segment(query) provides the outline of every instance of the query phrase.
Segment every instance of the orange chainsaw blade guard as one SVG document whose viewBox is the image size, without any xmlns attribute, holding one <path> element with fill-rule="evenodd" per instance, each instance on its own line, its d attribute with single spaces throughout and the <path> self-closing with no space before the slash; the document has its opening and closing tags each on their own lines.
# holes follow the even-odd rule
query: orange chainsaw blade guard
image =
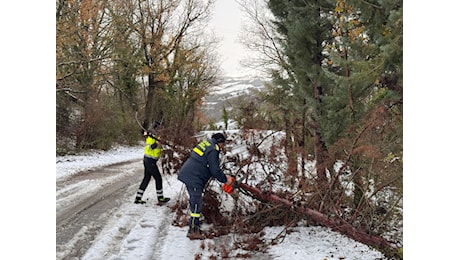
<svg viewBox="0 0 460 260">
<path fill-rule="evenodd" d="M 232 193 L 234 189 L 233 190 L 233 185 L 235 181 L 235 178 L 234 177 L 230 177 L 231 179 L 231 184 L 229 185 L 224 184 L 222 187 L 223 191 L 229 194 L 233 194 Z"/>
</svg>

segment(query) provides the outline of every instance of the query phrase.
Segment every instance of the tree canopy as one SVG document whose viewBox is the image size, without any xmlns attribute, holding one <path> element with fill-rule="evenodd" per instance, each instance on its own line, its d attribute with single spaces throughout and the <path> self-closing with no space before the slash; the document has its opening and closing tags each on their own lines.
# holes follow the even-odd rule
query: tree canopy
<svg viewBox="0 0 460 260">
<path fill-rule="evenodd" d="M 402 220 L 402 174 L 402 160 L 403 156 L 402 137 L 403 94 L 402 87 L 402 49 L 403 45 L 402 28 L 402 0 L 368 1 L 344 0 L 317 1 L 303 0 L 269 0 L 265 1 L 239 1 L 253 22 L 245 42 L 251 50 L 258 51 L 264 58 L 260 59 L 258 65 L 272 63 L 265 69 L 274 79 L 260 97 L 271 106 L 260 106 L 261 110 L 267 107 L 276 118 L 264 117 L 278 124 L 277 128 L 286 132 L 285 150 L 289 163 L 285 174 L 299 180 L 302 197 L 313 208 L 330 216 L 335 216 L 370 233 L 376 232 L 382 234 L 390 231 L 392 227 L 385 220 L 392 218 Z M 297 167 L 299 161 L 304 162 L 315 159 L 316 169 L 312 174 L 303 166 Z M 259 44 L 252 44 L 248 36 L 252 37 Z M 266 115 L 259 111 L 258 115 Z"/>
<path fill-rule="evenodd" d="M 173 134 L 179 134 L 181 128 L 184 135 L 193 134 L 194 128 L 200 124 L 200 119 L 195 117 L 195 112 L 207 90 L 215 81 L 220 72 L 217 66 L 216 53 L 211 51 L 218 41 L 203 32 L 215 1 L 209 0 L 163 0 L 97 1 L 91 0 L 73 1 L 61 0 L 56 3 L 56 109 L 57 119 L 56 126 L 58 147 L 61 151 L 76 149 L 107 149 L 114 143 L 131 143 L 138 140 L 140 130 L 138 123 L 145 129 L 150 128 L 154 120 L 161 121 L 173 130 Z"/>
</svg>

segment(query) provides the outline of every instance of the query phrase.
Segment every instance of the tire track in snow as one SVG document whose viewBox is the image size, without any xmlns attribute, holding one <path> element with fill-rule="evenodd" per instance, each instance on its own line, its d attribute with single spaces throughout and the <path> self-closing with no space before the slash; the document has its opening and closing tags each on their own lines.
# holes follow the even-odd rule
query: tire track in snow
<svg viewBox="0 0 460 260">
<path fill-rule="evenodd" d="M 143 259 L 150 260 L 194 259 L 197 254 L 205 257 L 214 254 L 200 248 L 202 243 L 211 244 L 213 240 L 199 240 L 191 241 L 186 237 L 187 227 L 172 226 L 174 215 L 169 206 L 174 205 L 181 194 L 174 192 L 181 189 L 183 184 L 177 180 L 177 176 L 163 175 L 165 196 L 170 197 L 171 201 L 167 205 L 161 206 L 156 205 L 156 193 L 153 179 L 145 192 L 145 198 L 148 204 L 140 205 L 132 203 L 137 188 L 143 176 L 142 165 L 138 162 L 114 165 L 74 175 L 67 179 L 60 179 L 56 184 L 56 195 L 57 241 L 56 250 L 57 260 L 72 259 L 92 260 L 96 259 L 113 260 Z"/>
<path fill-rule="evenodd" d="M 88 172 L 87 171 L 61 179 L 56 184 L 56 256 L 57 260 L 64 259 L 80 259 L 91 246 L 94 240 L 103 229 L 107 222 L 115 215 L 119 208 L 127 202 L 128 198 L 131 202 L 131 197 L 126 197 L 127 192 L 133 195 L 142 177 L 141 167 L 138 162 L 131 161 L 125 163 L 113 165 Z"/>
<path fill-rule="evenodd" d="M 120 260 L 125 259 L 137 259 L 141 260 L 162 259 L 164 252 L 169 250 L 178 251 L 170 248 L 179 244 L 174 234 L 178 233 L 173 231 L 178 228 L 171 224 L 175 214 L 171 211 L 170 206 L 175 204 L 179 195 L 167 192 L 175 189 L 171 186 L 177 185 L 181 185 L 175 180 L 176 176 L 163 176 L 165 195 L 172 199 L 168 204 L 162 206 L 156 205 L 156 198 L 152 198 L 145 205 L 134 205 L 145 209 L 140 215 L 136 216 L 138 220 L 135 226 L 129 232 L 122 243 L 121 248 L 117 255 L 114 259 Z M 144 194 L 155 194 L 155 190 L 154 185 L 149 185 Z M 182 230 L 184 239 L 187 232 Z M 168 260 L 175 259 L 181 258 L 168 258 Z M 171 240 L 171 235 L 173 236 Z"/>
</svg>

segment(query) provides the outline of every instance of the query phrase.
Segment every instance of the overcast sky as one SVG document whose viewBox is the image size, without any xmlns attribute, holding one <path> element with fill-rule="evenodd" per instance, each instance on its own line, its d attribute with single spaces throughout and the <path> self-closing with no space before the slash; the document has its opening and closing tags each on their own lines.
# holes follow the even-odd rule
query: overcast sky
<svg viewBox="0 0 460 260">
<path fill-rule="evenodd" d="M 227 76 L 241 76 L 249 74 L 253 74 L 240 64 L 240 60 L 247 55 L 247 50 L 238 41 L 238 37 L 241 31 L 243 15 L 237 3 L 233 0 L 217 0 L 213 17 L 212 16 L 211 26 L 218 38 L 221 39 L 220 52 L 222 60 L 222 67 L 223 73 Z"/>
</svg>

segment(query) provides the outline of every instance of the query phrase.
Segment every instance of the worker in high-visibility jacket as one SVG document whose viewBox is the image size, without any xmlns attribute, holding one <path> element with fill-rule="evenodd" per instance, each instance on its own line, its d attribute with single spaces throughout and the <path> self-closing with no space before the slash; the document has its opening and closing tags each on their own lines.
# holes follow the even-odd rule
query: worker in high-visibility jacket
<svg viewBox="0 0 460 260">
<path fill-rule="evenodd" d="M 220 182 L 230 185 L 232 176 L 224 174 L 220 167 L 219 158 L 219 152 L 224 149 L 226 138 L 222 133 L 217 133 L 212 135 L 211 139 L 200 142 L 191 152 L 190 156 L 179 171 L 178 179 L 185 184 L 189 195 L 190 216 L 189 223 L 189 230 L 187 236 L 191 239 L 203 239 L 204 237 L 200 229 L 200 221 L 203 199 L 203 191 L 206 184 L 212 176 Z"/>
<path fill-rule="evenodd" d="M 145 143 L 144 156 L 143 160 L 144 170 L 144 176 L 142 181 L 138 189 L 134 203 L 137 204 L 143 204 L 147 202 L 142 199 L 143 195 L 150 181 L 152 176 L 155 180 L 157 197 L 159 204 L 168 202 L 171 198 L 164 197 L 163 192 L 162 177 L 158 168 L 157 163 L 162 153 L 162 147 L 158 140 L 160 140 L 158 136 L 156 136 L 156 129 L 162 125 L 158 122 L 155 122 L 153 126 L 153 130 L 144 131 Z"/>
</svg>

